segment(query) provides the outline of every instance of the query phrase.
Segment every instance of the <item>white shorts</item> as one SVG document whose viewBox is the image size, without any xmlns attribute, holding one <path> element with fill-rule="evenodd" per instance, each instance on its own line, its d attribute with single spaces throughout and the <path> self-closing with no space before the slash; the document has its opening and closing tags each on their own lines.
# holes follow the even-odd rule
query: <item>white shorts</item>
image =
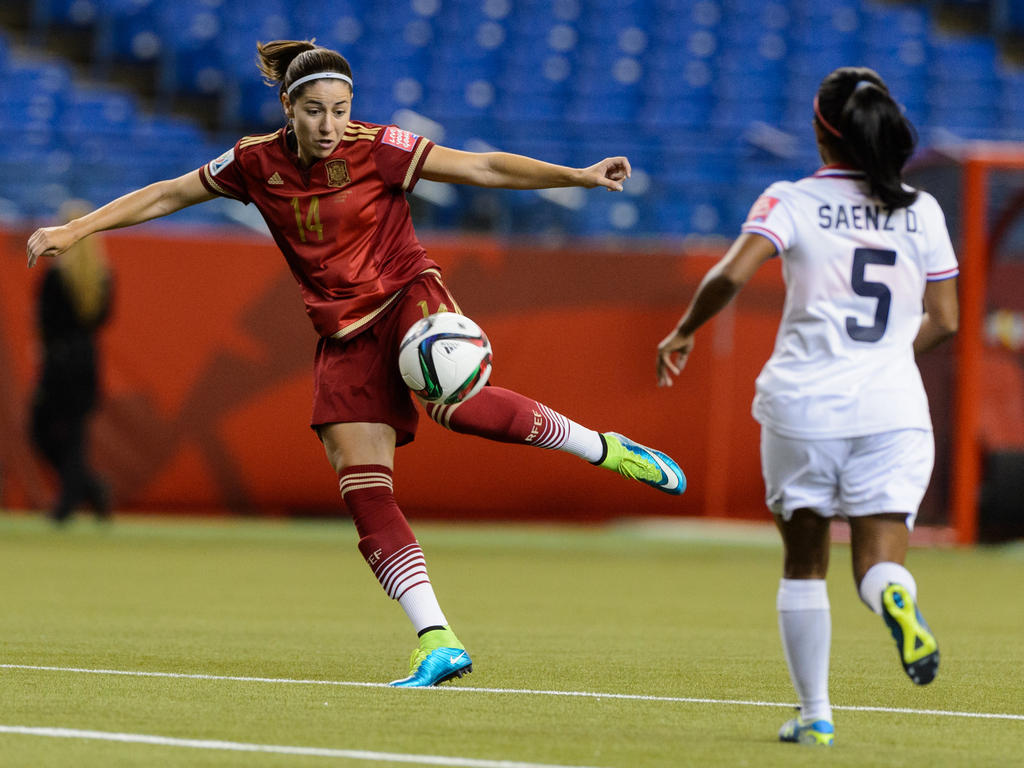
<svg viewBox="0 0 1024 768">
<path fill-rule="evenodd" d="M 766 488 L 766 503 L 773 513 L 788 521 L 796 509 L 808 508 L 824 517 L 856 517 L 884 513 L 907 513 L 907 527 L 912 529 L 921 501 L 929 483 L 934 462 L 934 436 L 930 430 L 904 429 L 858 437 L 831 439 L 801 439 L 785 437 L 762 427 L 761 438 L 762 469 Z"/>
</svg>

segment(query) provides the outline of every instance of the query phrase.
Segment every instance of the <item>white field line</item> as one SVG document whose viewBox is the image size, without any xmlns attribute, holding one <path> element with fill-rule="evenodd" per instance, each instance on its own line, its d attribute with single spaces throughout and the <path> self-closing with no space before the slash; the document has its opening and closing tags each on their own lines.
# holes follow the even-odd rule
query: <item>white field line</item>
<svg viewBox="0 0 1024 768">
<path fill-rule="evenodd" d="M 663 696 L 579 691 L 491 688 L 454 685 L 422 689 L 405 689 L 415 691 L 472 692 L 494 694 L 513 694 L 535 696 L 554 696 L 673 703 L 702 704 L 758 707 L 795 708 L 797 704 L 790 702 L 770 702 L 753 700 Z M 46 671 L 85 674 L 240 682 L 292 685 L 312 685 L 350 687 L 391 688 L 385 683 L 368 682 L 213 675 L 208 674 L 140 671 L 12 664 L 0 664 L 0 669 Z M 833 704 L 833 710 L 956 717 L 1024 721 L 1024 714 L 971 712 L 961 711 Z"/>
<path fill-rule="evenodd" d="M 216 740 L 176 738 L 152 735 L 63 728 L 0 725 L 0 734 L 12 734 L 42 737 L 92 740 L 183 748 L 335 758 L 366 761 L 446 766 L 457 768 L 588 768 L 585 766 L 568 766 L 512 761 L 465 758 L 461 757 L 380 752 L 359 750 L 261 744 Z"/>
</svg>

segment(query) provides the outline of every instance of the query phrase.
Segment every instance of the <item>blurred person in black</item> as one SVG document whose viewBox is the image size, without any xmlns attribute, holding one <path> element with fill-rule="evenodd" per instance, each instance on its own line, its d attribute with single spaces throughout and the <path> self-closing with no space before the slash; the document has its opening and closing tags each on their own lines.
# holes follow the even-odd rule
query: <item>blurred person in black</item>
<svg viewBox="0 0 1024 768">
<path fill-rule="evenodd" d="M 91 467 L 88 456 L 89 426 L 99 400 L 97 333 L 110 314 L 112 280 L 101 242 L 94 237 L 75 244 L 59 256 L 42 278 L 37 305 L 37 320 L 42 346 L 40 373 L 34 396 L 31 418 L 31 434 L 33 445 L 58 475 L 60 490 L 49 515 L 57 523 L 65 523 L 79 506 L 89 505 L 101 521 L 109 518 L 110 504 L 107 484 Z M 85 201 L 73 200 L 62 206 L 61 215 L 65 222 L 81 216 L 92 209 Z"/>
</svg>

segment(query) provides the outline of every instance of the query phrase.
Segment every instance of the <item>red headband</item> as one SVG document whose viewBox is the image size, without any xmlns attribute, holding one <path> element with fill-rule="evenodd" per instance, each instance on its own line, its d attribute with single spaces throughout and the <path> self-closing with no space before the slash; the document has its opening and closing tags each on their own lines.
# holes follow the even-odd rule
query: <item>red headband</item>
<svg viewBox="0 0 1024 768">
<path fill-rule="evenodd" d="M 818 96 L 816 95 L 813 101 L 813 107 L 815 116 L 826 130 L 834 136 L 840 139 L 843 138 L 842 133 L 827 121 L 822 114 L 820 110 Z"/>
</svg>

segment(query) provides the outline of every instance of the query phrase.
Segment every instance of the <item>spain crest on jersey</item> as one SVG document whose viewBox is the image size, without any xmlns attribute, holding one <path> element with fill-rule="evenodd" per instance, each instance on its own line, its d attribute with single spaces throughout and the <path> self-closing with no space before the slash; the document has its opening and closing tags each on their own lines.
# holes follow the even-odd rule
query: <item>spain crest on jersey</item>
<svg viewBox="0 0 1024 768">
<path fill-rule="evenodd" d="M 347 165 L 346 160 L 342 159 L 335 159 L 327 162 L 325 166 L 327 174 L 327 185 L 330 187 L 341 188 L 351 182 L 351 179 Z"/>
</svg>

